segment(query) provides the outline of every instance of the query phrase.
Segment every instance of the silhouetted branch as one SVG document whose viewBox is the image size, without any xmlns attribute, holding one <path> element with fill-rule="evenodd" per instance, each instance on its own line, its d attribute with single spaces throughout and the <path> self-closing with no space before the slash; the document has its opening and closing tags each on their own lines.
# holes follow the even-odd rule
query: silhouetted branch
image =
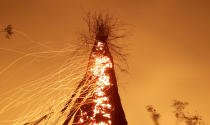
<svg viewBox="0 0 210 125">
<path fill-rule="evenodd" d="M 147 111 L 151 113 L 151 116 L 153 121 L 155 125 L 160 125 L 158 119 L 159 121 L 160 115 L 160 114 L 156 112 L 156 110 L 153 106 L 149 105 L 147 106 L 146 107 Z"/>
<path fill-rule="evenodd" d="M 123 34 L 122 29 L 123 31 L 127 31 L 124 29 L 125 25 L 121 23 L 120 22 L 118 19 L 113 17 L 108 14 L 96 13 L 97 12 L 93 13 L 88 12 L 84 19 L 88 27 L 88 31 L 89 32 L 85 33 L 86 32 L 80 33 L 80 39 L 85 43 L 81 46 L 87 46 L 88 48 L 92 48 L 89 46 L 94 44 L 96 40 L 105 41 L 106 41 L 114 58 L 121 63 L 121 67 L 123 65 L 127 68 L 122 68 L 123 71 L 127 69 L 128 65 L 127 64 L 127 60 L 126 58 L 128 54 L 127 55 L 124 51 L 126 46 L 121 46 L 123 45 L 122 42 L 120 43 L 117 42 L 117 40 L 125 37 L 126 35 L 126 33 L 124 32 Z"/>
<path fill-rule="evenodd" d="M 8 24 L 10 25 L 6 25 L 8 26 L 4 28 L 3 32 L 7 33 L 6 34 L 6 38 L 10 39 L 10 37 L 14 34 L 13 29 L 11 24 Z"/>
<path fill-rule="evenodd" d="M 202 117 L 198 115 L 194 115 L 188 114 L 185 112 L 184 111 L 184 110 L 188 104 L 187 102 L 183 102 L 181 101 L 175 100 L 172 106 L 175 108 L 174 114 L 175 112 L 175 117 L 176 117 L 178 121 L 183 121 L 187 124 L 185 125 L 202 125 L 204 124 L 202 120 Z"/>
</svg>

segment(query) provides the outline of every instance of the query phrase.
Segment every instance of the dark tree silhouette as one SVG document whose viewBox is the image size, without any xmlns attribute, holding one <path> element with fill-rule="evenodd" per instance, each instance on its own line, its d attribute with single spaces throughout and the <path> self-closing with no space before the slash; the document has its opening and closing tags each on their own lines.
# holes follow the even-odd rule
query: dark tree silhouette
<svg viewBox="0 0 210 125">
<path fill-rule="evenodd" d="M 183 121 L 188 125 L 202 125 L 205 123 L 202 121 L 202 117 L 196 114 L 194 115 L 189 114 L 184 111 L 184 110 L 188 104 L 188 102 L 183 102 L 178 100 L 174 100 L 174 101 L 173 105 L 172 105 L 175 109 L 174 113 L 176 118 L 177 118 L 178 121 Z"/>
<path fill-rule="evenodd" d="M 13 34 L 14 34 L 12 25 L 10 24 L 6 26 L 3 31 L 4 32 L 6 33 L 6 38 L 10 39 Z"/>
<path fill-rule="evenodd" d="M 153 121 L 155 125 L 160 125 L 159 122 L 160 114 L 158 113 L 157 112 L 155 108 L 153 106 L 149 105 L 147 106 L 146 107 L 147 111 L 151 113 L 151 116 Z"/>
<path fill-rule="evenodd" d="M 189 102 L 183 102 L 178 100 L 174 100 L 172 107 L 175 108 L 174 113 L 177 120 L 177 121 L 184 122 L 185 122 L 186 125 L 205 125 L 205 123 L 203 121 L 201 116 L 196 114 L 193 115 L 188 112 L 185 111 L 186 106 L 190 105 L 187 103 Z M 155 125 L 160 125 L 158 121 L 160 116 L 160 115 L 153 106 L 149 105 L 147 106 L 146 107 L 147 111 L 151 113 L 151 116 L 153 121 Z"/>
</svg>

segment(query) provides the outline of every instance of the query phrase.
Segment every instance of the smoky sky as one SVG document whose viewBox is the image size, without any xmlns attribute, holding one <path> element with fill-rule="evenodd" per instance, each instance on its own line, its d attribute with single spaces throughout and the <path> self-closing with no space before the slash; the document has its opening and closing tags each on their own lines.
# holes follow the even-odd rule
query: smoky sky
<svg viewBox="0 0 210 125">
<path fill-rule="evenodd" d="M 175 124 L 175 118 L 172 111 L 171 105 L 174 99 L 178 99 L 190 102 L 189 110 L 193 112 L 195 111 L 199 113 L 207 123 L 210 123 L 210 100 L 209 102 L 210 93 L 210 18 L 209 14 L 210 10 L 210 2 L 206 0 L 197 1 L 193 0 L 113 0 L 62 0 L 58 1 L 52 0 L 0 0 L 0 26 L 1 28 L 8 24 L 12 24 L 19 33 L 10 40 L 3 38 L 4 34 L 0 34 L 0 48 L 4 48 L 12 50 L 22 51 L 39 50 L 40 48 L 34 42 L 38 42 L 48 46 L 54 49 L 65 47 L 69 41 L 76 41 L 79 32 L 86 26 L 82 18 L 86 12 L 91 11 L 106 12 L 116 17 L 121 21 L 127 24 L 129 32 L 126 37 L 120 40 L 128 45 L 125 49 L 127 49 L 129 54 L 127 59 L 129 67 L 128 72 L 119 76 L 119 88 L 123 106 L 129 125 L 153 124 L 149 114 L 145 109 L 145 105 L 154 105 L 158 110 L 161 115 L 160 124 Z M 1 94 L 28 81 L 47 74 L 47 72 L 40 73 L 43 68 L 51 69 L 57 66 L 57 63 L 62 63 L 62 60 L 57 61 L 53 60 L 43 60 L 36 63 L 27 63 L 33 58 L 26 58 L 16 64 L 0 75 L 0 88 Z M 17 53 L 14 53 L 10 51 L 0 50 L 0 68 L 1 70 L 14 60 L 21 56 Z M 0 119 L 6 118 L 11 116 L 5 116 Z M 24 38 L 18 35 L 26 36 Z"/>
</svg>

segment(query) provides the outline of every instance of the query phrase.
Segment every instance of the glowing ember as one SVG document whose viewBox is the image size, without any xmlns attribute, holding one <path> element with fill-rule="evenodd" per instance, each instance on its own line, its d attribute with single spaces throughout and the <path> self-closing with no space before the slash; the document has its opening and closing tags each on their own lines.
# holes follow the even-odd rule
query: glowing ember
<svg viewBox="0 0 210 125">
<path fill-rule="evenodd" d="M 110 81 L 110 77 L 108 73 L 107 72 L 108 68 L 112 68 L 112 63 L 109 57 L 108 57 L 103 54 L 100 54 L 105 52 L 104 47 L 104 43 L 103 43 L 99 41 L 95 47 L 96 47 L 96 51 L 99 52 L 91 55 L 93 58 L 93 62 L 90 67 L 89 71 L 92 72 L 94 80 L 93 86 L 95 86 L 92 94 L 90 95 L 93 95 L 92 100 L 94 105 L 92 111 L 92 116 L 87 115 L 88 113 L 81 110 L 81 116 L 79 120 L 80 124 L 84 123 L 88 123 L 88 125 L 111 125 L 111 105 L 108 97 L 106 94 L 105 89 L 109 88 L 111 84 Z"/>
</svg>

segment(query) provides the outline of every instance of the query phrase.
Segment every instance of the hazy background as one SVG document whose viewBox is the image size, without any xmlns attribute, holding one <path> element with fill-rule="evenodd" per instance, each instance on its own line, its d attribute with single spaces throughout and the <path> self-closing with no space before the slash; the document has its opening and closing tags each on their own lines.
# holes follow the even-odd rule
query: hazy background
<svg viewBox="0 0 210 125">
<path fill-rule="evenodd" d="M 12 40 L 5 39 L 3 34 L 0 35 L 0 48 L 4 48 L 26 52 L 42 50 L 37 43 L 41 43 L 55 50 L 63 48 L 78 37 L 78 33 L 85 25 L 82 18 L 87 11 L 96 11 L 108 12 L 117 17 L 122 21 L 130 24 L 131 32 L 128 37 L 121 41 L 128 44 L 129 52 L 130 55 L 128 59 L 129 67 L 129 78 L 120 82 L 120 94 L 129 125 L 152 125 L 149 114 L 145 109 L 146 105 L 151 104 L 155 106 L 161 114 L 160 124 L 165 125 L 171 125 L 175 124 L 175 120 L 171 106 L 173 100 L 178 99 L 188 101 L 192 112 L 196 111 L 203 116 L 205 122 L 210 123 L 210 25 L 210 1 L 206 0 L 168 0 L 164 1 L 150 0 L 0 0 L 0 27 L 2 28 L 8 24 L 12 24 L 16 30 L 23 32 L 16 34 Z M 0 74 L 0 94 L 45 74 L 52 69 L 62 63 L 63 59 L 41 60 L 34 60 L 31 56 L 18 62 L 4 72 Z M 22 55 L 18 53 L 4 50 L 0 50 L 0 70 Z"/>
</svg>

